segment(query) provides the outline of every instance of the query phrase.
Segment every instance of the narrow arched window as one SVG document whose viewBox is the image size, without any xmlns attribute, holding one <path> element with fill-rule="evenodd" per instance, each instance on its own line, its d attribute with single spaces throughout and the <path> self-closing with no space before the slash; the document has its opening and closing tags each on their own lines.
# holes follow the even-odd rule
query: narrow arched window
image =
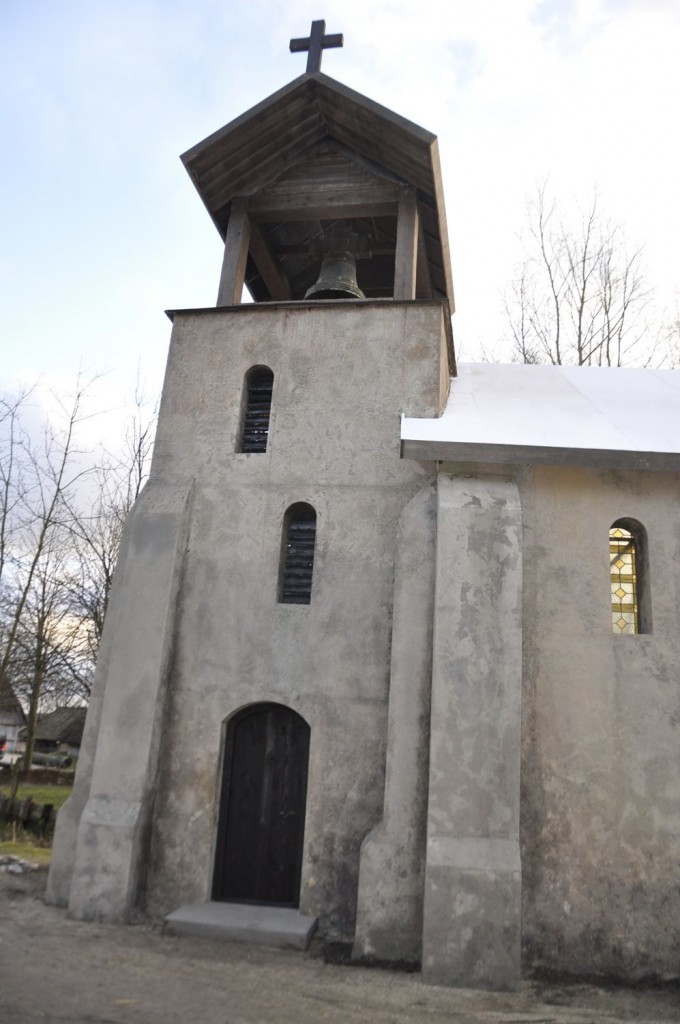
<svg viewBox="0 0 680 1024">
<path fill-rule="evenodd" d="M 239 452 L 246 453 L 262 453 L 266 451 L 268 438 L 274 375 L 269 368 L 262 366 L 254 366 L 247 372 L 244 383 L 242 426 Z"/>
<path fill-rule="evenodd" d="M 289 508 L 284 517 L 282 541 L 282 551 L 279 587 L 279 601 L 283 603 L 310 604 L 311 597 L 316 530 L 316 511 L 307 503 L 296 503 Z"/>
<path fill-rule="evenodd" d="M 646 532 L 641 523 L 631 519 L 620 519 L 612 524 L 609 534 L 612 627 L 614 634 L 635 634 L 651 632 L 651 609 Z"/>
</svg>

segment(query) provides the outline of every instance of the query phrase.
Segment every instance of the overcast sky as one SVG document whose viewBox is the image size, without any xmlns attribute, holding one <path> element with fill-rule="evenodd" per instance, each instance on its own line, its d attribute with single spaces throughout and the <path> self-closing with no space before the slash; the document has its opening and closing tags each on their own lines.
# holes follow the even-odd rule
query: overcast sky
<svg viewBox="0 0 680 1024">
<path fill-rule="evenodd" d="M 150 395 L 160 388 L 170 331 L 163 309 L 214 305 L 221 261 L 221 242 L 179 159 L 178 155 L 304 71 L 306 55 L 287 52 L 290 37 L 307 35 L 313 18 L 325 18 L 328 33 L 344 32 L 345 47 L 324 52 L 322 71 L 439 135 L 457 307 L 453 331 L 463 360 L 509 354 L 503 340 L 502 293 L 522 252 L 516 235 L 526 223 L 525 202 L 547 176 L 557 197 L 588 199 L 596 182 L 609 215 L 624 225 L 631 244 L 644 246 L 647 271 L 663 305 L 673 306 L 678 285 L 679 190 L 680 1 L 668 0 L 324 0 L 4 0 L 0 8 L 0 110 L 3 150 L 1 177 L 2 385 L 39 376 L 58 387 L 78 370 L 107 371 L 108 400 L 114 403 L 131 387 L 139 363 Z"/>
</svg>

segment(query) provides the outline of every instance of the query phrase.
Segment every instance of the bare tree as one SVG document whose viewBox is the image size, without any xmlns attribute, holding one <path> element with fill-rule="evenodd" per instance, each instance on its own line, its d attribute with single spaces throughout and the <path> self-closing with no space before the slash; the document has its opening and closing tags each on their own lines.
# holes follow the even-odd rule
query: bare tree
<svg viewBox="0 0 680 1024">
<path fill-rule="evenodd" d="M 3 522 L 0 530 L 3 540 L 3 608 L 5 612 L 0 651 L 0 683 L 4 690 L 13 685 L 10 672 L 18 654 L 18 641 L 26 632 L 31 610 L 31 598 L 42 593 L 41 611 L 52 618 L 55 611 L 55 578 L 52 572 L 57 535 L 64 533 L 70 514 L 69 509 L 76 491 L 90 471 L 77 445 L 76 436 L 84 417 L 83 401 L 91 381 L 85 382 L 79 379 L 74 393 L 69 400 L 57 399 L 58 416 L 45 422 L 41 439 L 37 443 L 22 424 L 19 415 L 25 405 L 25 396 L 5 401 L 4 408 L 8 414 L 4 422 L 2 479 L 4 487 Z M 34 671 L 29 706 L 28 751 L 32 749 L 33 735 L 44 670 L 47 631 L 53 624 L 44 622 L 38 613 L 38 632 L 34 634 Z"/>
<path fill-rule="evenodd" d="M 6 599 L 6 572 L 12 549 L 12 543 L 21 523 L 20 498 L 23 488 L 20 452 L 23 435 L 21 424 L 21 413 L 28 394 L 24 391 L 14 396 L 0 396 L 0 631 L 0 651 L 4 650 L 9 630 L 10 617 L 8 603 Z M 5 723 L 19 724 L 22 712 L 15 693 L 5 674 L 0 676 L 0 716 Z"/>
<path fill-rule="evenodd" d="M 83 467 L 76 444 L 76 429 L 81 419 L 85 387 L 80 381 L 69 408 L 60 400 L 59 407 L 64 419 L 60 425 L 46 424 L 41 442 L 36 445 L 27 432 L 15 422 L 10 424 L 9 435 L 5 443 L 7 458 L 5 474 L 6 482 L 5 521 L 2 528 L 4 545 L 12 537 L 11 552 L 5 547 L 3 569 L 7 571 L 10 556 L 13 587 L 16 597 L 0 653 L 0 678 L 6 677 L 23 611 L 38 567 L 54 530 L 64 525 L 71 496 L 89 470 Z"/>
<path fill-rule="evenodd" d="M 680 368 L 680 298 L 676 296 L 675 310 L 671 317 L 667 327 L 667 344 L 669 355 L 669 367 L 676 369 Z"/>
<path fill-rule="evenodd" d="M 156 407 L 150 410 L 138 387 L 135 396 L 135 409 L 126 433 L 122 450 L 117 454 L 106 453 L 95 469 L 95 487 L 89 489 L 90 505 L 84 506 L 81 495 L 77 506 L 72 507 L 70 525 L 73 546 L 68 584 L 71 614 L 81 623 L 82 665 L 88 675 L 92 675 L 101 637 L 124 525 L 129 512 L 140 493 L 148 474 L 156 421 Z"/>
<path fill-rule="evenodd" d="M 47 706 L 87 702 L 125 519 L 146 478 L 153 440 L 155 410 L 149 414 L 138 387 L 135 409 L 121 449 L 115 455 L 102 449 L 81 451 L 76 440 L 85 419 L 84 400 L 92 382 L 79 380 L 71 399 L 57 399 L 58 413 L 46 420 L 40 440 L 26 426 L 30 391 L 0 400 L 0 701 L 7 703 L 7 711 L 16 711 L 18 698 L 27 713 L 26 765 L 31 763 L 38 712 Z"/>
<path fill-rule="evenodd" d="M 81 703 L 89 694 L 89 686 L 81 687 L 79 665 L 82 659 L 80 652 L 79 624 L 71 614 L 68 601 L 67 580 L 70 545 L 68 532 L 62 529 L 51 532 L 33 575 L 31 587 L 24 603 L 10 662 L 10 672 L 13 690 L 27 710 L 27 725 L 24 764 L 31 766 L 38 715 L 48 701 L 52 708 L 65 704 Z"/>
<path fill-rule="evenodd" d="M 602 218 L 597 192 L 577 228 L 566 225 L 554 200 L 550 198 L 544 184 L 528 207 L 529 222 L 527 255 L 506 297 L 505 306 L 516 359 L 526 363 L 540 363 L 619 366 L 630 364 L 647 365 L 654 357 L 659 335 L 650 325 L 651 293 L 645 283 L 641 265 L 641 251 L 627 249 L 622 227 Z"/>
</svg>

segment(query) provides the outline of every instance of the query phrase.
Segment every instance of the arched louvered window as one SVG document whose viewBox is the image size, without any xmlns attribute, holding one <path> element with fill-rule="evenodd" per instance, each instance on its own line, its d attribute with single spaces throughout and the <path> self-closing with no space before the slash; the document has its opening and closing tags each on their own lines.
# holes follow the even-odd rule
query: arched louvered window
<svg viewBox="0 0 680 1024">
<path fill-rule="evenodd" d="M 274 375 L 269 368 L 262 366 L 254 366 L 246 374 L 244 385 L 243 415 L 240 448 L 242 453 L 262 453 L 266 451 L 268 438 Z"/>
<path fill-rule="evenodd" d="M 279 601 L 283 603 L 310 604 L 311 597 L 316 530 L 316 511 L 307 503 L 296 503 L 289 508 L 285 514 L 283 528 L 281 568 L 279 587 Z"/>
<path fill-rule="evenodd" d="M 646 532 L 641 523 L 631 519 L 620 519 L 613 523 L 609 531 L 610 571 L 612 612 L 612 629 L 615 634 L 635 634 L 651 632 L 651 609 Z"/>
</svg>

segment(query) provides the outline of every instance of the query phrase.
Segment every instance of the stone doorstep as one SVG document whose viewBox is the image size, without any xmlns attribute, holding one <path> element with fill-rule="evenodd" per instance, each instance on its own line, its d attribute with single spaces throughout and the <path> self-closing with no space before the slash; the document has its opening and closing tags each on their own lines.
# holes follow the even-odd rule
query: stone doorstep
<svg viewBox="0 0 680 1024">
<path fill-rule="evenodd" d="M 303 915 L 296 909 L 258 905 L 217 902 L 209 902 L 181 907 L 164 918 L 163 934 L 186 935 L 230 941 L 306 950 L 317 927 L 317 918 Z"/>
</svg>

